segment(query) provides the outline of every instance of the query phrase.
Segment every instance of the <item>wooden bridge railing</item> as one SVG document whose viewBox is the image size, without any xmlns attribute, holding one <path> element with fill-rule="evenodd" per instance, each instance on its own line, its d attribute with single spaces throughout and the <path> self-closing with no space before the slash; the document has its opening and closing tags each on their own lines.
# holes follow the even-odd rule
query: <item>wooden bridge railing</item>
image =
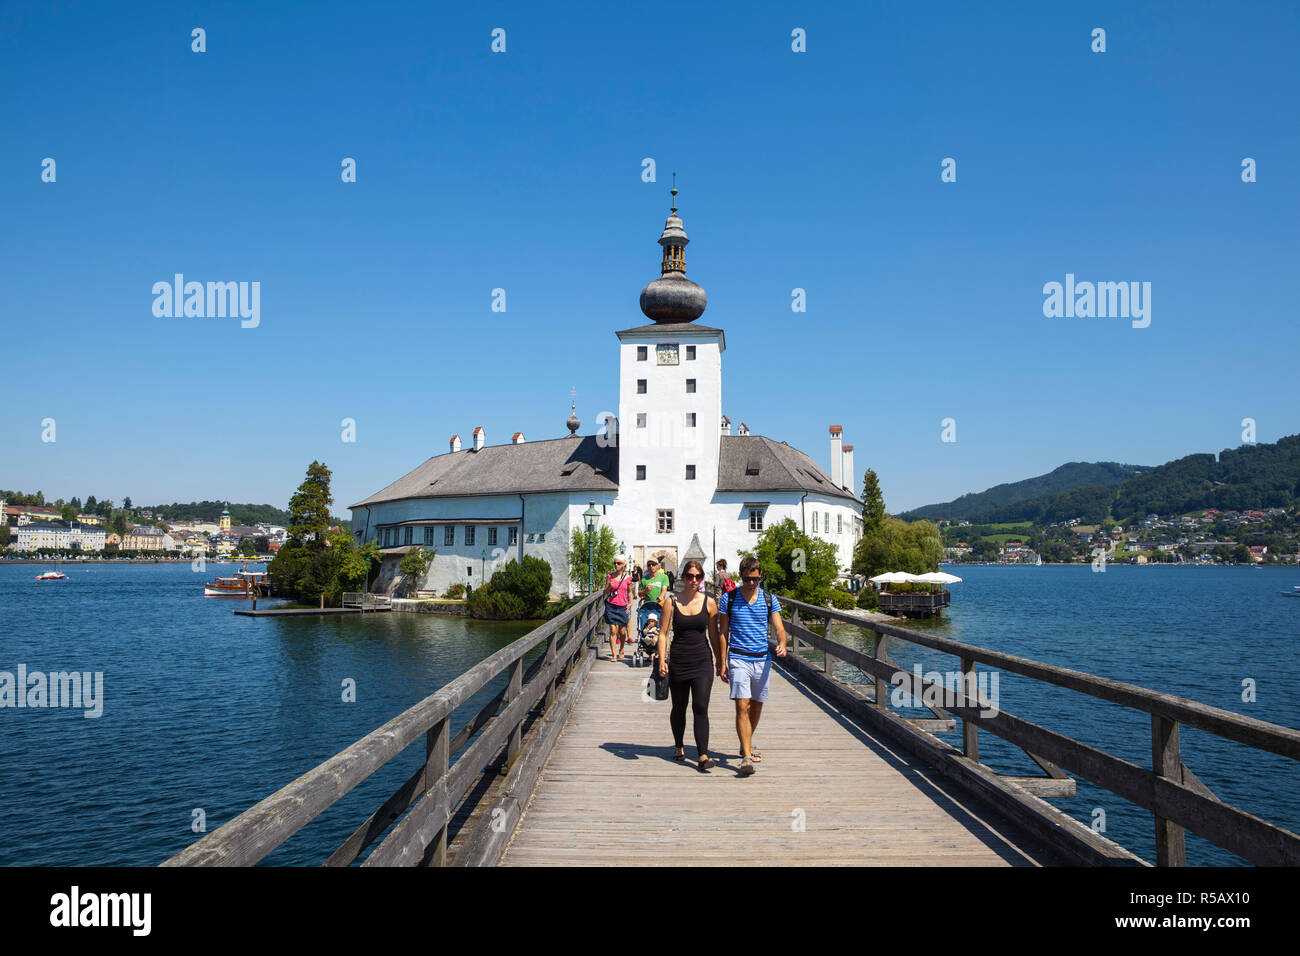
<svg viewBox="0 0 1300 956">
<path fill-rule="evenodd" d="M 245 866 L 257 863 L 423 735 L 426 757 L 421 767 L 324 862 L 328 866 L 347 866 L 376 839 L 397 822 L 361 865 L 446 865 L 449 825 L 463 801 L 487 775 L 504 774 L 492 813 L 483 815 L 458 833 L 455 865 L 494 864 L 504 849 L 594 656 L 594 637 L 600 618 L 600 594 L 593 595 L 477 664 L 455 680 L 165 862 L 163 866 Z M 507 675 L 507 685 L 453 736 L 450 731 L 452 712 L 500 675 Z M 523 664 L 528 653 L 544 644 L 544 650 L 525 674 Z M 503 751 L 501 767 L 489 766 Z M 453 763 L 449 759 L 469 742 L 468 746 Z"/>
<path fill-rule="evenodd" d="M 1055 844 L 1094 863 L 1142 863 L 1137 857 L 1060 811 L 1030 796 L 1034 791 L 1051 796 L 1052 783 L 1073 773 L 1154 814 L 1157 865 L 1186 866 L 1184 829 L 1258 865 L 1300 865 L 1300 836 L 1220 800 L 1180 760 L 1179 727 L 1187 726 L 1273 754 L 1300 760 L 1300 731 L 1156 691 L 863 618 L 782 597 L 792 646 L 786 662 L 801 676 L 809 676 L 859 715 L 939 768 L 963 780 L 1014 813 L 1016 818 Z M 1152 731 L 1152 769 L 1147 769 L 994 707 L 977 691 L 977 663 L 1144 712 L 1150 716 Z M 958 657 L 964 682 L 948 688 L 901 670 L 885 653 L 888 639 L 899 639 Z M 926 731 L 926 721 L 909 721 L 886 709 L 891 683 L 918 699 L 945 699 L 939 714 L 950 712 L 963 720 L 961 752 Z M 979 731 L 985 730 L 1023 749 L 1048 774 L 1047 778 L 1001 777 L 979 761 Z M 875 632 L 870 654 L 833 640 L 833 627 L 840 623 Z M 830 675 L 837 658 L 857 668 L 874 681 L 873 697 Z M 824 651 L 822 668 L 806 660 L 795 645 L 801 642 Z M 809 618 L 824 621 L 824 635 L 808 629 Z"/>
</svg>

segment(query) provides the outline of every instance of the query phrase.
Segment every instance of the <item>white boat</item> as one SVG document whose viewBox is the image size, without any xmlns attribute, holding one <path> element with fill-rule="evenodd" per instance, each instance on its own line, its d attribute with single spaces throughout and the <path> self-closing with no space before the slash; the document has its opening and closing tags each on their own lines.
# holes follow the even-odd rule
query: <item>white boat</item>
<svg viewBox="0 0 1300 956">
<path fill-rule="evenodd" d="M 67 579 L 68 576 L 57 570 L 51 570 L 36 576 L 35 580 L 39 581 L 48 580 L 62 580 Z"/>
</svg>

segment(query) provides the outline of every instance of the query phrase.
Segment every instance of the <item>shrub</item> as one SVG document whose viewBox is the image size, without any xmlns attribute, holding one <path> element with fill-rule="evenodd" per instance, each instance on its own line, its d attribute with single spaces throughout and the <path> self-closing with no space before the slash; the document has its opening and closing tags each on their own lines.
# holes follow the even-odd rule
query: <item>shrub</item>
<svg viewBox="0 0 1300 956">
<path fill-rule="evenodd" d="M 857 599 L 856 606 L 863 609 L 874 610 L 878 608 L 877 592 L 869 586 L 864 586 L 860 592 Z"/>
<path fill-rule="evenodd" d="M 473 591 L 468 602 L 470 615 L 474 617 L 508 619 L 536 618 L 541 616 L 547 603 L 551 585 L 551 568 L 545 560 L 531 556 L 525 556 L 522 562 L 511 561 L 496 571 L 488 583 Z"/>
<path fill-rule="evenodd" d="M 458 583 L 449 587 L 442 597 L 446 598 L 459 600 L 465 597 L 465 584 Z"/>
<path fill-rule="evenodd" d="M 831 606 L 837 609 L 846 610 L 855 608 L 857 605 L 857 598 L 845 588 L 840 587 L 836 587 L 831 589 L 829 597 Z"/>
</svg>

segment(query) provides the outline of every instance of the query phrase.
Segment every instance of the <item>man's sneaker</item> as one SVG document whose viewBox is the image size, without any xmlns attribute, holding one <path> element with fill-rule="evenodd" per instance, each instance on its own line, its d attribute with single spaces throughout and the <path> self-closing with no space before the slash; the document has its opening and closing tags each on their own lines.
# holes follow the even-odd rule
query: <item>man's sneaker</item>
<svg viewBox="0 0 1300 956">
<path fill-rule="evenodd" d="M 746 777 L 755 773 L 755 768 L 752 762 L 749 758 L 744 758 L 738 768 L 738 775 L 742 777 Z"/>
</svg>

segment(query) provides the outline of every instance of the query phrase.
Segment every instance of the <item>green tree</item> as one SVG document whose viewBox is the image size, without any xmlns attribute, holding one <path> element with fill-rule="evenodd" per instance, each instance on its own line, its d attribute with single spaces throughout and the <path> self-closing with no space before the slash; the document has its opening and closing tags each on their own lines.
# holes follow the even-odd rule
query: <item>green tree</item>
<svg viewBox="0 0 1300 956">
<path fill-rule="evenodd" d="M 864 533 L 868 534 L 876 532 L 882 526 L 886 513 L 877 474 L 871 468 L 864 473 L 863 509 Z"/>
<path fill-rule="evenodd" d="M 434 550 L 421 547 L 417 547 L 403 556 L 399 564 L 399 572 L 408 579 L 406 589 L 408 593 L 413 594 L 420 588 L 436 554 Z"/>
<path fill-rule="evenodd" d="M 239 554 L 246 557 L 255 557 L 255 548 L 253 540 L 249 538 L 245 538 L 240 541 L 237 549 Z"/>
<path fill-rule="evenodd" d="M 607 526 L 602 526 L 594 532 L 588 532 L 584 529 L 577 528 L 573 530 L 568 557 L 568 566 L 570 581 L 577 590 L 585 592 L 587 584 L 588 570 L 588 549 L 594 534 L 594 569 L 593 580 L 597 591 L 603 589 L 605 576 L 613 572 L 617 545 L 612 529 Z"/>
<path fill-rule="evenodd" d="M 855 548 L 853 562 L 853 573 L 869 578 L 890 571 L 902 571 L 915 574 L 937 571 L 943 552 L 942 540 L 938 527 L 929 521 L 905 522 L 887 515 L 875 533 L 864 535 Z M 980 546 L 993 543 L 981 541 Z"/>
<path fill-rule="evenodd" d="M 123 499 L 123 508 L 128 511 L 132 510 L 132 505 L 131 498 L 128 496 Z"/>
<path fill-rule="evenodd" d="M 330 506 L 333 502 L 330 490 L 331 473 L 324 463 L 313 461 L 307 470 L 306 477 L 290 500 L 289 505 L 291 525 L 288 529 L 289 534 L 300 541 L 311 542 L 314 549 L 324 547 L 325 533 L 330 525 Z"/>
<path fill-rule="evenodd" d="M 792 519 L 787 519 L 762 531 L 753 551 L 740 551 L 742 556 L 754 556 L 759 559 L 764 581 L 764 587 L 774 592 L 794 595 L 795 599 L 824 606 L 830 598 L 830 592 L 838 575 L 837 548 L 831 543 L 804 533 Z"/>
<path fill-rule="evenodd" d="M 70 504 L 67 504 L 62 506 L 60 510 L 61 518 L 65 521 L 71 521 L 75 519 L 79 512 L 78 508 Z"/>
</svg>

